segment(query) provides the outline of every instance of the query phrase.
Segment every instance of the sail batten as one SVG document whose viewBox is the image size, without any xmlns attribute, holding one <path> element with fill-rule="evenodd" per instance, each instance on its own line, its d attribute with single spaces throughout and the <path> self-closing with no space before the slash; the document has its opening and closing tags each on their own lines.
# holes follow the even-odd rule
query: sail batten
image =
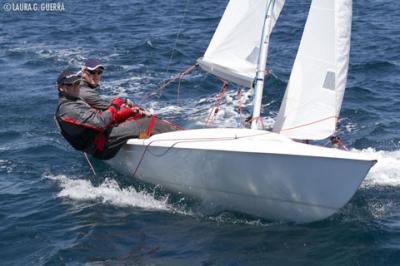
<svg viewBox="0 0 400 266">
<path fill-rule="evenodd" d="M 268 6 L 274 1 L 275 5 L 272 14 L 272 28 L 279 16 L 285 0 L 234 0 L 230 0 L 218 26 L 206 51 L 203 57 L 198 60 L 199 65 L 206 71 L 228 81 L 234 82 L 241 86 L 247 87 L 251 87 L 256 74 L 257 66 L 259 57 L 262 32 Z"/>
<path fill-rule="evenodd" d="M 288 136 L 295 139 L 301 139 L 318 140 L 326 138 L 334 134 L 336 129 L 337 121 L 340 111 L 346 84 L 349 58 L 351 27 L 352 0 L 313 0 L 310 9 L 299 48 L 280 110 L 274 127 L 274 131 Z"/>
</svg>

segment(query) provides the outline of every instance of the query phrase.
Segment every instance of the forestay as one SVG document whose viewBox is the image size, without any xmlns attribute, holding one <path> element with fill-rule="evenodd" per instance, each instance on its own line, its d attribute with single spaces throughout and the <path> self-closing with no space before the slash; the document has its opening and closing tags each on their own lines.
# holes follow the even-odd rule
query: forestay
<svg viewBox="0 0 400 266">
<path fill-rule="evenodd" d="M 317 140 L 327 138 L 335 132 L 346 84 L 349 58 L 352 9 L 352 0 L 313 0 L 311 6 L 299 48 L 291 74 L 287 89 L 273 130 L 295 139 L 302 139 Z"/>
<path fill-rule="evenodd" d="M 230 81 L 242 86 L 251 87 L 255 77 L 259 55 L 263 27 L 269 5 L 273 7 L 271 23 L 271 31 L 276 21 L 284 4 L 284 0 L 230 0 L 227 7 L 204 56 L 197 61 L 203 69 L 225 80 Z"/>
</svg>

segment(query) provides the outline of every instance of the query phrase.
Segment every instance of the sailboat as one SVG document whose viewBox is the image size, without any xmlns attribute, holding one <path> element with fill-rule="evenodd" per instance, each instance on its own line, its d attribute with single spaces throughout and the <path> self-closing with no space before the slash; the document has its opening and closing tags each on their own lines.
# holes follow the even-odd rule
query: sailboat
<svg viewBox="0 0 400 266">
<path fill-rule="evenodd" d="M 346 84 L 349 60 L 352 8 L 352 0 L 312 0 L 302 37 L 281 107 L 272 131 L 260 130 L 260 115 L 270 35 L 284 5 L 284 0 L 230 0 L 204 56 L 197 61 L 202 69 L 228 82 L 255 90 L 253 113 L 251 128 L 209 128 L 185 130 L 160 134 L 144 139 L 130 139 L 117 155 L 107 163 L 121 172 L 149 183 L 163 186 L 169 190 L 193 197 L 222 208 L 273 220 L 307 223 L 324 219 L 339 211 L 353 196 L 376 160 L 367 155 L 343 150 L 302 143 L 298 140 L 322 140 L 334 135 Z"/>
</svg>

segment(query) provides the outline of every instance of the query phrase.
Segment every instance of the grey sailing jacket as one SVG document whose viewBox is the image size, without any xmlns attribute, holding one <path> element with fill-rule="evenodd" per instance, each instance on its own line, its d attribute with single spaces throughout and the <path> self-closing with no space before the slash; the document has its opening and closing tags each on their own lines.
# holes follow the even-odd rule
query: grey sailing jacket
<svg viewBox="0 0 400 266">
<path fill-rule="evenodd" d="M 109 107 L 111 103 L 102 98 L 98 93 L 98 87 L 96 88 L 91 88 L 87 82 L 83 80 L 80 84 L 80 98 L 81 98 L 92 107 L 99 110 L 105 110 Z"/>
<path fill-rule="evenodd" d="M 100 111 L 93 108 L 81 98 L 69 97 L 61 95 L 60 94 L 58 107 L 55 116 L 61 132 L 64 137 L 75 149 L 84 151 L 92 155 L 97 150 L 103 148 L 105 139 L 107 138 L 108 132 L 112 127 L 113 119 L 113 112 L 116 112 L 115 108 L 111 107 L 105 111 Z"/>
</svg>

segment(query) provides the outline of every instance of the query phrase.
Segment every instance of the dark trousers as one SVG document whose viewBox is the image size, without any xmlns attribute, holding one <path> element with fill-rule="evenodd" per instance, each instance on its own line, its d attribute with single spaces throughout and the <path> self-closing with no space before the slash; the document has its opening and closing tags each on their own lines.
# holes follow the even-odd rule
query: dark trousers
<svg viewBox="0 0 400 266">
<path fill-rule="evenodd" d="M 130 120 L 113 127 L 107 138 L 104 149 L 103 151 L 97 151 L 92 155 L 98 159 L 105 160 L 113 158 L 120 149 L 127 141 L 129 139 L 134 138 L 138 138 L 140 134 L 148 134 L 149 128 L 151 122 L 151 118 L 141 118 L 136 120 Z M 177 128 L 171 124 L 170 124 L 155 117 L 151 129 L 150 135 L 168 132 L 177 130 Z"/>
</svg>

